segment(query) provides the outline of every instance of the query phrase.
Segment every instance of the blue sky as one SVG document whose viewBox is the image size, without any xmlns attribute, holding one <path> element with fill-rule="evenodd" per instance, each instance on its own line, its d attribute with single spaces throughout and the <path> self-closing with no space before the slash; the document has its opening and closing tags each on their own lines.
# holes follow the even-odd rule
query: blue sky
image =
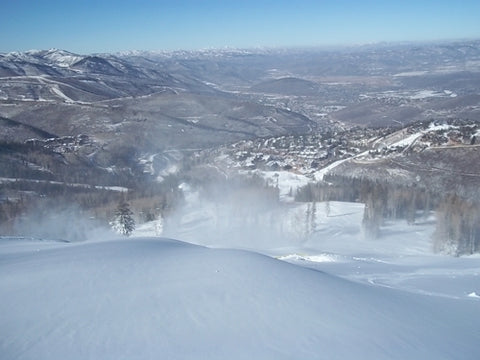
<svg viewBox="0 0 480 360">
<path fill-rule="evenodd" d="M 0 0 L 0 52 L 19 51 L 34 49 L 60 48 L 83 54 L 97 52 L 112 52 L 126 50 L 167 50 L 236 47 L 244 48 L 259 47 L 293 47 L 354 44 L 387 41 L 420 41 L 442 39 L 480 38 L 480 0 L 456 1 L 437 0 L 433 1 L 346 0 L 316 1 L 303 0 L 277 1 L 181 0 L 175 1 L 71 0 Z"/>
</svg>

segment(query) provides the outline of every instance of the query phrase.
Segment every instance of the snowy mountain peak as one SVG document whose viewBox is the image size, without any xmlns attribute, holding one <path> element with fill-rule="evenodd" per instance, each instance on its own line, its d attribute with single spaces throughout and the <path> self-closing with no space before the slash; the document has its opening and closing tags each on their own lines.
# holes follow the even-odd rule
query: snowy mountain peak
<svg viewBox="0 0 480 360">
<path fill-rule="evenodd" d="M 13 52 L 7 53 L 4 57 L 4 59 L 13 62 L 26 62 L 36 64 L 45 64 L 64 68 L 70 66 L 74 63 L 79 61 L 84 58 L 84 56 L 72 53 L 67 51 L 54 48 L 47 50 L 30 50 L 23 52 Z"/>
<path fill-rule="evenodd" d="M 43 57 L 48 60 L 53 64 L 60 67 L 68 67 L 84 58 L 84 56 L 78 55 L 64 50 L 54 49 L 54 48 L 49 50 L 45 53 Z"/>
</svg>

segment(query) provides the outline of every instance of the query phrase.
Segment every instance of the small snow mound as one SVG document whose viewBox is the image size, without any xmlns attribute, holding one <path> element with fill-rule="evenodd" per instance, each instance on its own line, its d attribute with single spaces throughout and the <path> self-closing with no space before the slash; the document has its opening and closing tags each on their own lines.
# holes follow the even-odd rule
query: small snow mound
<svg viewBox="0 0 480 360">
<path fill-rule="evenodd" d="M 337 262 L 339 259 L 337 255 L 322 253 L 324 254 L 314 255 L 307 255 L 291 254 L 283 256 L 278 257 L 279 260 L 290 261 L 299 261 L 322 262 Z"/>
</svg>

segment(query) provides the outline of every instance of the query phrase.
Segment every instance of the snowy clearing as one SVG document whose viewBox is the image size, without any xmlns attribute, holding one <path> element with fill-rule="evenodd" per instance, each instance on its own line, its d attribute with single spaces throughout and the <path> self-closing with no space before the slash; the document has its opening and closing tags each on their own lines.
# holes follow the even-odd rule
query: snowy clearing
<svg viewBox="0 0 480 360">
<path fill-rule="evenodd" d="M 420 219 L 412 226 L 403 221 L 387 222 L 382 226 L 379 240 L 370 240 L 363 237 L 361 227 L 364 205 L 357 203 L 329 202 L 312 204 L 282 203 L 276 208 L 269 208 L 260 203 L 244 208 L 242 202 L 207 201 L 186 184 L 182 184 L 187 204 L 174 216 L 174 222 L 160 219 L 139 226 L 134 233 L 136 237 L 112 240 L 99 235 L 88 241 L 72 243 L 30 238 L 0 238 L 0 289 L 3 305 L 0 314 L 0 351 L 3 359 L 157 359 L 247 359 L 477 359 L 480 336 L 480 255 L 456 258 L 431 253 L 434 218 Z M 278 181 L 283 193 L 287 184 L 301 180 L 272 174 L 271 181 Z M 175 237 L 190 243 L 161 238 L 155 235 Z"/>
</svg>

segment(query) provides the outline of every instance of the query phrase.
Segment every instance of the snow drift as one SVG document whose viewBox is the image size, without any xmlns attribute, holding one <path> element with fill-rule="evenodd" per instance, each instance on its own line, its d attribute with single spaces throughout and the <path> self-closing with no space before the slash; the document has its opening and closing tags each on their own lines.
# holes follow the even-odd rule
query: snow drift
<svg viewBox="0 0 480 360">
<path fill-rule="evenodd" d="M 251 252 L 236 250 L 211 249 L 166 239 L 150 238 L 137 238 L 110 242 L 60 243 L 13 239 L 0 239 L 0 289 L 2 296 L 2 309 L 0 313 L 0 353 L 4 359 L 284 359 L 478 359 L 480 303 L 475 299 L 468 298 L 460 300 L 424 295 L 349 281 L 326 273 L 305 268 Z"/>
</svg>

